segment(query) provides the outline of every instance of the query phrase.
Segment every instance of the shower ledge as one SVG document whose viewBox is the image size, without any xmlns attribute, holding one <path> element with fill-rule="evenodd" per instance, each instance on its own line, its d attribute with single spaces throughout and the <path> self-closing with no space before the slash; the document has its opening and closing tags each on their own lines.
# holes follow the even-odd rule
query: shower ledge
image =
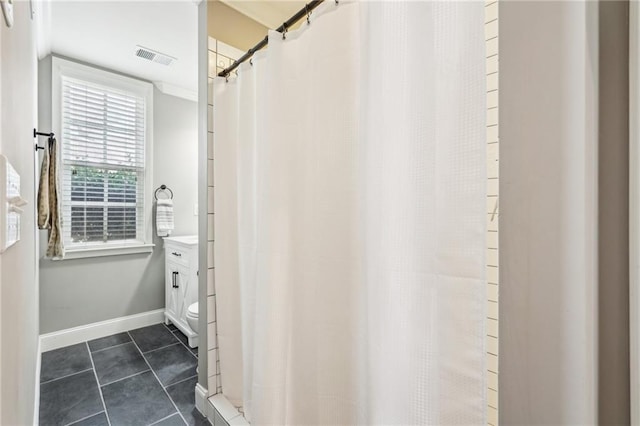
<svg viewBox="0 0 640 426">
<path fill-rule="evenodd" d="M 215 426 L 248 426 L 250 425 L 236 407 L 232 405 L 223 394 L 219 393 L 210 397 L 209 400 L 210 405 L 209 416 L 211 423 Z"/>
</svg>

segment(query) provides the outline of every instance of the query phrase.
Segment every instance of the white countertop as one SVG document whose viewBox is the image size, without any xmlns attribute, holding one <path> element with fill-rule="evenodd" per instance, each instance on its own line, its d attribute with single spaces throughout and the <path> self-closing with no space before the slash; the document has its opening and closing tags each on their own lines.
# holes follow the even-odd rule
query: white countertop
<svg viewBox="0 0 640 426">
<path fill-rule="evenodd" d="M 185 236 L 178 236 L 168 237 L 162 238 L 167 242 L 174 242 L 186 245 L 197 245 L 198 243 L 198 236 L 196 235 L 187 235 Z"/>
</svg>

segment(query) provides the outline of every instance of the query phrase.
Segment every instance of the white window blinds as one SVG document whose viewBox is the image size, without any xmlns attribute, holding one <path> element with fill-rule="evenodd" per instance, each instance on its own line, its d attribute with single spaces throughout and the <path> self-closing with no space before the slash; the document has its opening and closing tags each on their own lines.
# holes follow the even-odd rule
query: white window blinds
<svg viewBox="0 0 640 426">
<path fill-rule="evenodd" d="M 144 243 L 145 123 L 145 97 L 62 76 L 61 98 L 62 152 L 62 191 L 63 229 L 66 245 L 71 246 L 106 243 Z"/>
</svg>

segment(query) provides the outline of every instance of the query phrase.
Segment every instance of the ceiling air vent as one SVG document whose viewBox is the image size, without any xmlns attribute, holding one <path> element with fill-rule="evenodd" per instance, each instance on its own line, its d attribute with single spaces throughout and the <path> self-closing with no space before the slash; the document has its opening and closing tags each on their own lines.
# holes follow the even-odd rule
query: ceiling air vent
<svg viewBox="0 0 640 426">
<path fill-rule="evenodd" d="M 172 64 L 176 59 L 176 58 L 161 53 L 141 46 L 136 46 L 135 55 L 140 58 L 144 59 L 163 65 L 168 66 Z"/>
</svg>

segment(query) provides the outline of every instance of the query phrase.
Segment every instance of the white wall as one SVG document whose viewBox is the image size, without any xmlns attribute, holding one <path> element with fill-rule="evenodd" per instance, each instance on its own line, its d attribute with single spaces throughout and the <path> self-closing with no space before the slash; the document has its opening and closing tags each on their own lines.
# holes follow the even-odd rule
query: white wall
<svg viewBox="0 0 640 426">
<path fill-rule="evenodd" d="M 595 308 L 596 278 L 595 272 L 596 252 L 594 237 L 597 227 L 594 199 L 597 190 L 594 163 L 596 159 L 597 113 L 592 102 L 598 88 L 592 77 L 597 68 L 587 34 L 587 11 L 584 2 L 512 2 L 500 2 L 500 203 L 500 404 L 500 423 L 505 424 L 596 424 Z"/>
<path fill-rule="evenodd" d="M 40 296 L 41 334 L 151 310 L 164 308 L 164 253 L 162 240 L 154 236 L 155 249 L 151 255 L 142 254 L 55 261 L 42 259 L 44 243 L 41 244 L 40 261 L 41 275 Z M 197 203 L 197 147 L 197 103 L 161 93 L 157 88 L 154 92 L 154 129 L 153 188 L 165 184 L 173 190 L 175 206 L 175 230 L 173 235 L 195 235 L 198 230 L 197 218 L 194 214 L 194 208 Z M 40 108 L 41 124 L 46 123 L 50 113 L 50 100 L 41 98 Z M 40 62 L 40 79 L 50 80 L 50 61 L 46 58 Z M 40 238 L 46 238 L 43 231 Z"/>
<path fill-rule="evenodd" d="M 207 182 L 209 174 L 208 159 L 209 146 L 208 129 L 208 89 L 207 77 L 208 73 L 208 41 L 207 30 L 208 2 L 201 2 L 198 6 L 198 128 L 198 189 L 199 211 L 199 244 L 203 245 L 208 244 L 209 232 L 213 232 L 213 227 L 209 231 L 208 208 L 208 191 Z M 207 390 L 208 371 L 209 373 L 208 358 L 209 339 L 208 332 L 208 317 L 206 313 L 208 305 L 209 283 L 209 272 L 207 268 L 207 273 L 199 274 L 198 286 L 199 308 L 199 322 L 198 326 L 199 342 L 198 355 L 199 359 L 198 380 L 200 386 Z M 199 265 L 206 265 L 208 260 L 207 250 L 199 250 Z M 198 399 L 195 404 L 199 406 Z"/>
<path fill-rule="evenodd" d="M 36 396 L 36 374 L 38 335 L 38 298 L 35 217 L 35 159 L 31 132 L 37 121 L 36 93 L 37 89 L 37 63 L 34 36 L 34 26 L 30 16 L 29 2 L 14 2 L 14 27 L 8 28 L 0 21 L 1 56 L 0 69 L 2 92 L 0 122 L 1 133 L 0 152 L 8 157 L 21 177 L 22 196 L 29 201 L 22 216 L 21 241 L 0 256 L 1 312 L 0 342 L 1 352 L 0 425 L 27 425 L 33 423 L 34 403 Z"/>
</svg>

